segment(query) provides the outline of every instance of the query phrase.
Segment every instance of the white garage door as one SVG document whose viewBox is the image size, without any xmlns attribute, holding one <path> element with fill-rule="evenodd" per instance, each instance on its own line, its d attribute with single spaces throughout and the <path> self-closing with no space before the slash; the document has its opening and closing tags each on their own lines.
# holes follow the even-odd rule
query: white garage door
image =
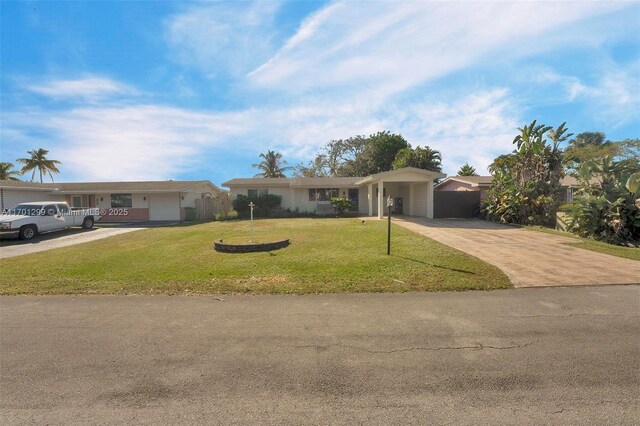
<svg viewBox="0 0 640 426">
<path fill-rule="evenodd" d="M 168 194 L 151 194 L 149 197 L 149 219 L 153 221 L 168 220 L 180 220 L 179 194 L 175 193 L 170 193 Z"/>
</svg>

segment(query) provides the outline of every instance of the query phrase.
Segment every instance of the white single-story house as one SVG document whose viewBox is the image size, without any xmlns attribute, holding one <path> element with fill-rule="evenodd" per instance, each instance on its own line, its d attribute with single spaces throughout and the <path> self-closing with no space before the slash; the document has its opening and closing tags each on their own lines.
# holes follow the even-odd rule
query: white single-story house
<svg viewBox="0 0 640 426">
<path fill-rule="evenodd" d="M 408 167 L 364 177 L 279 178 L 236 178 L 223 183 L 222 186 L 229 188 L 233 200 L 239 195 L 250 196 L 266 194 L 274 194 L 282 197 L 281 207 L 293 211 L 327 213 L 333 212 L 329 201 L 334 197 L 346 197 L 352 201 L 358 212 L 382 218 L 386 209 L 386 197 L 391 196 L 394 201 L 392 213 L 433 218 L 433 196 L 434 180 L 446 177 L 443 173 Z"/>
<path fill-rule="evenodd" d="M 486 192 L 491 186 L 493 180 L 493 176 L 451 176 L 438 183 L 435 187 L 435 191 L 480 191 L 480 198 L 483 199 L 487 196 Z M 576 178 L 567 174 L 561 179 L 560 184 L 561 186 L 560 203 L 572 202 L 574 193 L 580 186 Z"/>
<path fill-rule="evenodd" d="M 213 203 L 208 201 L 226 193 L 208 180 L 188 181 L 170 181 L 106 182 L 39 183 L 15 181 L 0 181 L 0 210 L 8 209 L 22 202 L 37 201 L 57 201 L 66 202 L 73 207 L 82 207 L 99 208 L 105 222 L 168 221 L 178 221 L 187 219 L 187 209 L 192 208 L 207 216 L 212 215 L 212 209 L 203 207 Z"/>
</svg>

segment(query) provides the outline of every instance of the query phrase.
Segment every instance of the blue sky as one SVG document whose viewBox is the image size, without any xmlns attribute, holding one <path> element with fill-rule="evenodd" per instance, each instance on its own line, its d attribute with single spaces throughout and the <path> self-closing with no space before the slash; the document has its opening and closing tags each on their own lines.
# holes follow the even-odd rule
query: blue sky
<svg viewBox="0 0 640 426">
<path fill-rule="evenodd" d="M 466 160 L 482 173 L 495 156 L 510 151 L 518 127 L 535 119 L 554 126 L 566 121 L 572 132 L 603 130 L 611 140 L 640 137 L 640 2 L 354 2 L 305 2 L 25 1 L 0 1 L 1 37 L 1 161 L 14 162 L 32 148 L 43 147 L 63 163 L 58 181 L 178 179 L 208 179 L 218 184 L 230 178 L 252 176 L 259 153 L 271 148 L 281 152 L 290 165 L 309 160 L 328 140 L 385 130 L 400 133 L 414 146 L 427 145 L 442 151 L 445 172 L 453 174 Z"/>
</svg>

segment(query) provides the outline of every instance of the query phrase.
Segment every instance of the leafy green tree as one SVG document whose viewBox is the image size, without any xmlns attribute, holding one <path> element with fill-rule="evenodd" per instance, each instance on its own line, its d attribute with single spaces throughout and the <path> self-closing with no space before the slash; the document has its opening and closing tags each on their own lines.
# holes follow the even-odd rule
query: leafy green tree
<svg viewBox="0 0 640 426">
<path fill-rule="evenodd" d="M 354 159 L 354 171 L 361 176 L 365 176 L 387 171 L 392 170 L 394 161 L 399 151 L 411 147 L 409 143 L 399 134 L 393 134 L 388 131 L 382 131 L 370 136 L 361 154 Z"/>
<path fill-rule="evenodd" d="M 403 149 L 398 152 L 393 163 L 394 169 L 397 169 L 405 167 L 412 167 L 439 172 L 442 170 L 441 161 L 441 155 L 439 151 L 434 150 L 427 146 L 423 148 L 419 146 L 414 149 L 410 148 Z"/>
<path fill-rule="evenodd" d="M 40 182 L 43 183 L 43 179 L 48 173 L 53 183 L 53 173 L 61 173 L 57 167 L 61 162 L 57 160 L 50 160 L 46 158 L 49 151 L 42 148 L 28 151 L 31 156 L 30 158 L 22 158 L 15 160 L 19 163 L 24 164 L 20 172 L 22 175 L 31 171 L 32 173 L 31 181 L 34 180 L 36 171 L 39 171 Z"/>
<path fill-rule="evenodd" d="M 458 176 L 478 176 L 478 175 L 475 168 L 471 166 L 467 163 L 465 163 L 465 164 L 461 166 L 457 173 Z"/>
<path fill-rule="evenodd" d="M 12 163 L 6 162 L 0 162 L 0 180 L 8 180 L 17 181 L 20 179 L 16 176 L 20 176 L 20 171 L 12 170 L 14 166 Z"/>
<path fill-rule="evenodd" d="M 282 155 L 269 149 L 266 154 L 264 153 L 260 153 L 261 163 L 253 164 L 252 167 L 261 170 L 261 173 L 255 175 L 254 177 L 271 178 L 276 178 L 285 177 L 285 172 L 294 169 L 291 167 L 284 167 L 286 161 L 282 160 Z"/>
<path fill-rule="evenodd" d="M 555 220 L 555 213 L 557 209 L 560 181 L 563 176 L 562 162 L 563 154 L 560 145 L 572 135 L 567 133 L 566 122 L 554 129 L 534 121 L 518 129 L 520 133 L 514 138 L 515 150 L 510 154 L 498 157 L 489 168 L 494 177 L 488 196 L 484 201 L 483 212 L 488 218 L 511 223 L 551 225 Z"/>
<path fill-rule="evenodd" d="M 306 164 L 299 164 L 296 168 L 295 175 L 307 177 L 321 177 L 325 176 L 344 177 L 365 176 L 383 171 L 391 170 L 397 152 L 404 148 L 410 148 L 409 144 L 401 135 L 393 134 L 388 131 L 382 131 L 366 137 L 359 135 L 345 139 L 332 140 L 317 153 L 315 159 Z"/>
</svg>

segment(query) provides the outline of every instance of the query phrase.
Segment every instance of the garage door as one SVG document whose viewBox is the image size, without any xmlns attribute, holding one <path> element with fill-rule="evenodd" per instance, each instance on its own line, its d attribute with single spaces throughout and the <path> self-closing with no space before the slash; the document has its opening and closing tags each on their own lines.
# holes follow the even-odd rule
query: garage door
<svg viewBox="0 0 640 426">
<path fill-rule="evenodd" d="M 180 220 L 179 194 L 175 193 L 171 193 L 169 194 L 152 194 L 149 198 L 149 219 L 153 221 L 168 220 Z"/>
</svg>

